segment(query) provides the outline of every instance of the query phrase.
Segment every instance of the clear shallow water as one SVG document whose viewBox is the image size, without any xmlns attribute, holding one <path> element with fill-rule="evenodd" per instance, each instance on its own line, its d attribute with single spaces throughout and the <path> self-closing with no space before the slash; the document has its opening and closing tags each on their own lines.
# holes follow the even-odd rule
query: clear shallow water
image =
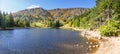
<svg viewBox="0 0 120 54">
<path fill-rule="evenodd" d="M 15 30 L 4 30 L 6 31 L 0 30 L 0 54 L 85 54 L 89 52 L 88 48 L 88 44 L 85 43 L 89 41 L 85 38 L 81 37 L 80 36 L 79 32 L 69 30 L 55 29 L 17 29 Z"/>
</svg>

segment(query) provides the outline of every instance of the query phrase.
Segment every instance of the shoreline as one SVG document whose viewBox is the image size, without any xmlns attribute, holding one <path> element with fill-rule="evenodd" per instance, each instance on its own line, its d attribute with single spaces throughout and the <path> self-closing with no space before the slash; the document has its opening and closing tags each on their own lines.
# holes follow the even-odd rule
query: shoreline
<svg viewBox="0 0 120 54">
<path fill-rule="evenodd" d="M 90 53 L 91 54 L 119 54 L 120 52 L 119 48 L 120 50 L 120 37 L 102 37 L 100 34 L 99 30 L 94 30 L 92 31 L 83 29 L 68 27 L 69 28 L 65 27 L 61 27 L 61 29 L 71 29 L 76 31 L 80 31 L 81 32 L 80 36 L 81 34 L 84 38 L 85 37 L 89 39 L 92 39 L 98 41 L 99 43 L 98 49 L 94 52 Z"/>
<path fill-rule="evenodd" d="M 31 27 L 8 27 L 6 28 L 0 28 L 0 30 L 9 30 L 20 29 L 29 29 Z"/>
</svg>

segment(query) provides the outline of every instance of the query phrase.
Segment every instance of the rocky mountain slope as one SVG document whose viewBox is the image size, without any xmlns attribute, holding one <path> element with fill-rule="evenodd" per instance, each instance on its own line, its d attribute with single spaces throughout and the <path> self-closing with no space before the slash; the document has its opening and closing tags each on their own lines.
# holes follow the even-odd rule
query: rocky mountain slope
<svg viewBox="0 0 120 54">
<path fill-rule="evenodd" d="M 86 8 L 71 8 L 61 9 L 57 8 L 59 9 L 48 10 L 49 13 L 50 11 L 50 13 L 53 17 L 54 18 L 73 18 L 75 16 L 80 16 L 80 15 L 85 13 L 86 12 L 90 10 Z"/>
<path fill-rule="evenodd" d="M 52 18 L 51 14 L 46 10 L 42 8 L 34 8 L 32 9 L 27 9 L 19 11 L 15 13 L 13 13 L 13 16 L 16 17 L 20 18 L 21 17 L 26 17 L 39 18 Z"/>
<path fill-rule="evenodd" d="M 46 10 L 42 8 L 35 8 L 31 9 L 27 9 L 19 11 L 15 13 L 13 13 L 14 18 L 18 17 L 17 18 L 25 17 L 38 18 L 73 18 L 74 16 L 78 16 L 82 14 L 83 14 L 89 10 L 90 9 L 84 8 L 70 8 L 62 9 L 58 9 Z"/>
</svg>

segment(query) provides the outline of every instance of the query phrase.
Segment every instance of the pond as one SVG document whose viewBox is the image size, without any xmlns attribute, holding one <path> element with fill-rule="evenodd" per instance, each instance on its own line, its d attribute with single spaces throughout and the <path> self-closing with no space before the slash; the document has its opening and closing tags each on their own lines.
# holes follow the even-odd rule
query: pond
<svg viewBox="0 0 120 54">
<path fill-rule="evenodd" d="M 90 45 L 86 43 L 89 42 L 91 42 L 85 38 L 84 39 L 81 35 L 80 37 L 80 32 L 75 31 L 71 30 L 55 29 L 36 29 L 30 28 L 32 29 L 23 29 L 7 30 L 0 30 L 0 54 L 85 54 L 90 52 L 90 50 L 88 50 L 89 46 Z"/>
</svg>

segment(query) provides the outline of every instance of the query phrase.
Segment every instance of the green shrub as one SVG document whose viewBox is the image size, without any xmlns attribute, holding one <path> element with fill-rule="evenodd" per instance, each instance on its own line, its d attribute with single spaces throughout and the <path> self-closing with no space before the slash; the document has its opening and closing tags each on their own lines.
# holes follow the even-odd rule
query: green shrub
<svg viewBox="0 0 120 54">
<path fill-rule="evenodd" d="M 115 29 L 115 27 L 105 26 L 101 26 L 100 29 L 100 34 L 103 36 L 114 36 L 115 34 L 116 27 Z"/>
<path fill-rule="evenodd" d="M 108 25 L 104 25 L 100 27 L 100 34 L 103 36 L 116 36 L 116 31 L 119 30 L 120 30 L 120 21 L 113 21 L 115 22 L 110 22 Z"/>
<path fill-rule="evenodd" d="M 115 28 L 120 29 L 120 21 L 116 21 L 114 22 L 110 22 L 109 26 L 113 27 L 117 27 Z"/>
</svg>

